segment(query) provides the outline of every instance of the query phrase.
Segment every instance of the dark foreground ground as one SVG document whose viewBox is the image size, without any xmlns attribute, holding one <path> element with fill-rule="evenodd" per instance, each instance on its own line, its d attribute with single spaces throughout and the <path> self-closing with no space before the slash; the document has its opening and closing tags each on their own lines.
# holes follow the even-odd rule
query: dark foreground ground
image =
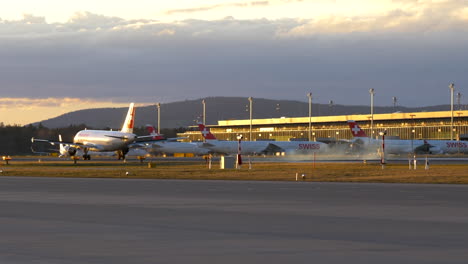
<svg viewBox="0 0 468 264">
<path fill-rule="evenodd" d="M 162 180 L 0 177 L 0 263 L 383 263 L 465 263 L 468 258 L 468 185 L 384 184 L 287 182 Z"/>
</svg>

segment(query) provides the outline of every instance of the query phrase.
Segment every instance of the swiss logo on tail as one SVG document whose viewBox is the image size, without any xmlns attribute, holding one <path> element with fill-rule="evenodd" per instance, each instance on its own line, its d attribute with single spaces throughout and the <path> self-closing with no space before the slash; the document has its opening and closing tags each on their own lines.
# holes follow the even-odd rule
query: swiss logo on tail
<svg viewBox="0 0 468 264">
<path fill-rule="evenodd" d="M 198 125 L 201 132 L 203 136 L 206 140 L 216 140 L 216 137 L 210 132 L 209 128 L 206 128 L 204 124 L 200 123 Z"/>
<path fill-rule="evenodd" d="M 351 132 L 352 133 L 354 137 L 367 137 L 366 133 L 364 132 L 354 120 L 348 120 L 348 122 Z"/>
<path fill-rule="evenodd" d="M 157 133 L 155 129 L 152 125 L 147 124 L 146 126 L 147 132 L 148 130 L 149 135 L 151 135 L 153 140 L 165 140 L 165 137 L 164 137 L 160 134 Z"/>
</svg>

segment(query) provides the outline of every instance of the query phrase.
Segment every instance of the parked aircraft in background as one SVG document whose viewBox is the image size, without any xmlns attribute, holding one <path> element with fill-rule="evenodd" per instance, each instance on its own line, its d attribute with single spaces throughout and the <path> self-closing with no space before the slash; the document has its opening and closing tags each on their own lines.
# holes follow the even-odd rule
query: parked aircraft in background
<svg viewBox="0 0 468 264">
<path fill-rule="evenodd" d="M 167 139 L 160 134 L 157 133 L 153 126 L 149 125 L 146 125 L 147 130 L 152 137 L 153 140 L 159 140 L 156 142 L 149 143 L 151 151 L 152 152 L 162 153 L 166 154 L 183 153 L 192 153 L 195 155 L 205 155 L 210 153 L 210 150 L 205 148 L 200 147 L 201 142 L 199 143 L 180 142 L 176 140 L 180 138 Z"/>
<path fill-rule="evenodd" d="M 392 154 L 414 153 L 431 154 L 440 154 L 444 153 L 451 154 L 460 152 L 461 153 L 468 153 L 468 142 L 447 140 L 412 140 L 390 139 L 384 139 L 386 140 L 369 138 L 366 134 L 355 121 L 349 119 L 348 123 L 354 138 L 352 142 L 354 148 L 360 150 L 363 148 L 370 151 L 380 151 L 383 143 L 385 144 L 385 152 Z"/>
<path fill-rule="evenodd" d="M 118 159 L 124 159 L 130 148 L 140 148 L 145 145 L 141 142 L 135 142 L 136 139 L 147 138 L 152 136 L 138 136 L 133 133 L 135 110 L 134 103 L 131 103 L 125 120 L 121 130 L 119 131 L 95 130 L 80 130 L 75 136 L 73 142 L 58 142 L 49 140 L 32 138 L 31 142 L 46 142 L 55 145 L 63 145 L 67 150 L 70 156 L 75 156 L 78 150 L 83 151 L 83 159 L 90 160 L 91 156 L 88 151 L 105 152 L 113 151 L 117 153 Z M 145 143 L 149 143 L 146 140 Z"/>
<path fill-rule="evenodd" d="M 328 145 L 322 142 L 308 141 L 241 141 L 241 154 L 261 154 L 274 153 L 297 154 L 308 154 L 324 152 L 328 150 Z M 215 136 L 211 133 L 209 129 L 202 124 L 198 124 L 199 128 L 206 141 L 201 146 L 210 150 L 215 153 L 228 154 L 238 154 L 238 141 L 223 141 L 217 140 Z"/>
</svg>

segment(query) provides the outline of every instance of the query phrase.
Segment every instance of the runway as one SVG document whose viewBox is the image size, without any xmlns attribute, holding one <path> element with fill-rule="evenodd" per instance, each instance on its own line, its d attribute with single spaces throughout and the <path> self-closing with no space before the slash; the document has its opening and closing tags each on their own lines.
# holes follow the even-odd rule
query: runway
<svg viewBox="0 0 468 264">
<path fill-rule="evenodd" d="M 379 184 L 288 182 L 221 181 L 155 180 L 52 178 L 0 177 L 0 263 L 383 263 L 466 263 L 468 239 L 468 185 Z"/>
</svg>

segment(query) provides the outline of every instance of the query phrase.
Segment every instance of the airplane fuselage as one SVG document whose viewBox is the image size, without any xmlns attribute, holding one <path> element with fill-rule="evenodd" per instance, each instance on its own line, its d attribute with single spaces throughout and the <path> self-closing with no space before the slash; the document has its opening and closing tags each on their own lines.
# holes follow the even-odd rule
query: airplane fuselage
<svg viewBox="0 0 468 264">
<path fill-rule="evenodd" d="M 241 141 L 241 154 L 259 154 L 271 152 L 284 152 L 288 154 L 308 154 L 316 152 L 320 152 L 324 151 L 329 147 L 325 144 L 320 142 L 302 141 Z M 214 152 L 220 153 L 231 154 L 238 154 L 238 141 L 207 141 L 208 144 L 202 146 L 207 148 Z"/>
<path fill-rule="evenodd" d="M 385 148 L 385 152 L 392 154 L 398 154 L 416 152 L 421 151 L 426 152 L 432 154 L 438 154 L 445 153 L 449 154 L 460 153 L 468 153 L 468 142 L 448 140 L 406 140 L 408 139 L 400 140 L 386 140 L 376 139 L 360 138 L 366 147 L 370 150 L 381 148 L 384 142 Z"/>
<path fill-rule="evenodd" d="M 82 144 L 91 150 L 100 152 L 105 151 L 112 151 L 121 150 L 127 147 L 131 143 L 135 141 L 136 135 L 132 133 L 126 133 L 118 131 L 89 130 L 82 130 L 77 133 L 74 138 L 73 142 L 76 144 Z"/>
<path fill-rule="evenodd" d="M 273 144 L 283 149 L 288 154 L 302 154 L 302 155 L 315 153 L 327 151 L 328 149 L 328 145 L 324 143 L 320 142 L 306 141 L 276 141 L 272 142 Z"/>
<path fill-rule="evenodd" d="M 457 153 L 463 153 L 467 154 L 468 152 L 468 142 L 464 141 L 444 140 L 427 140 L 428 143 L 435 146 L 440 148 L 443 152 L 444 153 L 452 154 Z"/>
<path fill-rule="evenodd" d="M 231 154 L 237 154 L 238 152 L 239 145 L 238 141 L 210 141 L 212 140 L 206 142 L 209 143 L 202 146 L 216 153 Z M 241 154 L 247 155 L 250 154 L 259 154 L 266 149 L 269 144 L 269 141 L 241 141 Z"/>
<path fill-rule="evenodd" d="M 209 153 L 211 151 L 208 149 L 199 147 L 201 143 L 176 142 L 166 142 L 163 141 L 153 144 L 153 151 L 160 153 L 172 154 L 177 153 L 192 153 L 196 155 L 204 155 Z"/>
</svg>

